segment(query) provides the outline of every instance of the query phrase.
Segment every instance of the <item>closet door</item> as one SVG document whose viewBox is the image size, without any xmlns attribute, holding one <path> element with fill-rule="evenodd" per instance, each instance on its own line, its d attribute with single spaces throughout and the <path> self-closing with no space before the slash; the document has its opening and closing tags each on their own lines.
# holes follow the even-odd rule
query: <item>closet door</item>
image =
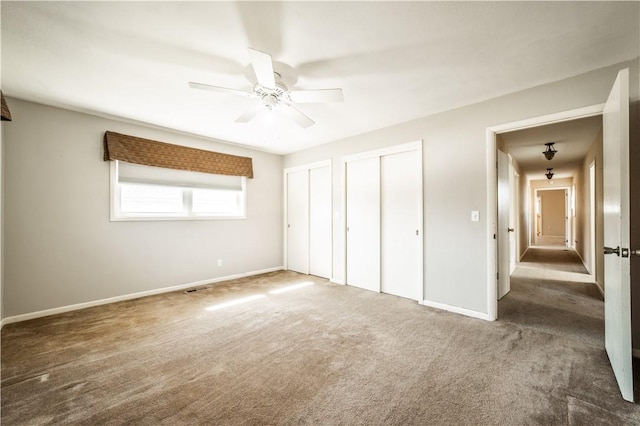
<svg viewBox="0 0 640 426">
<path fill-rule="evenodd" d="M 309 274 L 309 175 L 308 170 L 301 170 L 287 173 L 287 269 L 306 274 Z"/>
<path fill-rule="evenodd" d="M 421 161 L 418 151 L 409 151 L 380 157 L 381 210 L 381 291 L 387 293 L 415 300 L 422 300 L 422 211 L 422 184 Z"/>
<path fill-rule="evenodd" d="M 346 162 L 346 207 L 347 243 L 346 254 L 347 258 L 346 269 L 346 284 L 374 291 L 380 291 L 380 161 L 379 156 L 365 159 Z"/>
<path fill-rule="evenodd" d="M 321 277 L 330 278 L 331 272 L 331 265 L 332 223 L 331 218 L 332 214 L 331 207 L 331 175 L 329 166 L 309 169 L 309 273 Z"/>
</svg>

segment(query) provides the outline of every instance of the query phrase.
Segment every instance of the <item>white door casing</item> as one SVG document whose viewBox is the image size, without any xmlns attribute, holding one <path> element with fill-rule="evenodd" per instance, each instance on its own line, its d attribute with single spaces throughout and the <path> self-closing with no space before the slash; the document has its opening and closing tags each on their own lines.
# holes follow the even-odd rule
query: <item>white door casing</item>
<svg viewBox="0 0 640 426">
<path fill-rule="evenodd" d="M 571 110 L 556 112 L 545 115 L 488 127 L 486 131 L 486 160 L 487 192 L 487 215 L 489 219 L 486 224 L 487 240 L 487 273 L 486 277 L 487 305 L 487 314 L 477 316 L 491 321 L 497 319 L 498 304 L 496 276 L 499 260 L 496 237 L 497 233 L 498 208 L 496 153 L 497 147 L 496 138 L 497 134 L 566 121 L 589 117 L 602 114 L 604 104 L 597 104 Z M 535 220 L 530 223 L 529 243 L 533 245 L 535 238 Z M 532 202 L 536 204 L 535 193 Z M 526 190 L 532 190 L 529 185 Z"/>
<path fill-rule="evenodd" d="M 628 250 L 630 239 L 629 183 L 629 77 L 628 68 L 619 72 L 603 111 L 603 148 L 604 246 L 619 250 L 619 254 L 608 254 L 604 256 L 605 329 L 605 347 L 623 398 L 628 401 L 633 401 L 633 383 L 631 327 L 630 278 L 630 258 L 623 256 L 623 248 Z"/>
</svg>

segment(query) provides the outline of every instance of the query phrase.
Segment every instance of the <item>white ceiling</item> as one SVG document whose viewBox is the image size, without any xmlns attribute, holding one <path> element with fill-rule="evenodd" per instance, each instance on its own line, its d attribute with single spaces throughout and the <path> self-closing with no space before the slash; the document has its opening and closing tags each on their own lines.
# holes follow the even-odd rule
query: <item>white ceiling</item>
<svg viewBox="0 0 640 426">
<path fill-rule="evenodd" d="M 76 110 L 121 117 L 279 153 L 287 153 L 564 78 L 638 57 L 639 2 L 156 2 L 15 2 L 1 1 L 2 59 L 2 89 L 6 95 Z M 299 107 L 317 123 L 306 130 L 280 119 L 272 126 L 261 116 L 247 125 L 233 122 L 253 101 L 224 94 L 189 89 L 188 81 L 251 90 L 248 46 L 270 53 L 293 90 L 343 87 L 345 102 L 340 104 L 306 104 Z"/>
<path fill-rule="evenodd" d="M 546 180 L 545 174 L 547 168 L 553 168 L 554 178 L 572 177 L 581 165 L 595 139 L 602 128 L 602 115 L 562 122 L 500 134 L 507 147 L 507 152 L 517 161 L 525 175 L 535 180 Z M 554 146 L 557 152 L 552 160 L 547 160 L 542 153 L 546 148 L 545 143 L 554 141 Z"/>
</svg>

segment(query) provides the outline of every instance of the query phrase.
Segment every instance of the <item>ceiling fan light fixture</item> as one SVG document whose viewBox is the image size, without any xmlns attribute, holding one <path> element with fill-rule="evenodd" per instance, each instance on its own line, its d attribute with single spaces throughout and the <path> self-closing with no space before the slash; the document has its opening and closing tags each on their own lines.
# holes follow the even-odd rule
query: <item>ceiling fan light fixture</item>
<svg viewBox="0 0 640 426">
<path fill-rule="evenodd" d="M 301 103 L 343 102 L 343 96 L 342 89 L 336 88 L 332 89 L 298 90 L 290 91 L 287 85 L 281 80 L 282 74 L 274 70 L 274 63 L 270 54 L 249 48 L 249 52 L 251 60 L 251 65 L 257 81 L 254 85 L 252 91 L 248 91 L 193 82 L 189 82 L 190 88 L 238 95 L 246 98 L 259 100 L 258 104 L 242 113 L 235 121 L 239 123 L 248 123 L 266 109 L 270 112 L 281 111 L 296 124 L 303 128 L 311 127 L 315 122 L 292 104 Z"/>
<path fill-rule="evenodd" d="M 550 180 L 551 180 L 554 175 L 553 171 L 552 173 L 553 168 L 547 168 L 547 173 L 546 171 L 545 175 L 549 181 Z"/>
<path fill-rule="evenodd" d="M 554 157 L 554 156 L 557 151 L 554 146 L 554 142 L 548 142 L 550 143 L 545 143 L 546 149 L 546 150 L 542 152 L 546 159 L 551 161 Z"/>
</svg>

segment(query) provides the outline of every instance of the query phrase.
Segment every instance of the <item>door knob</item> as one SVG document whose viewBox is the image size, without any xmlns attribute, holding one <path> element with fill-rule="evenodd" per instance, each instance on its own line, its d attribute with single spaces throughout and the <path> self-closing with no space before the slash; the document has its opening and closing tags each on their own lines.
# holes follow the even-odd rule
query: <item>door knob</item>
<svg viewBox="0 0 640 426">
<path fill-rule="evenodd" d="M 514 232 L 515 231 L 514 228 L 508 228 L 508 232 Z"/>
<path fill-rule="evenodd" d="M 619 246 L 614 249 L 609 247 L 604 247 L 604 254 L 615 254 L 618 256 L 620 256 L 620 248 Z"/>
<path fill-rule="evenodd" d="M 631 255 L 640 256 L 640 249 L 631 249 L 630 252 Z"/>
</svg>

